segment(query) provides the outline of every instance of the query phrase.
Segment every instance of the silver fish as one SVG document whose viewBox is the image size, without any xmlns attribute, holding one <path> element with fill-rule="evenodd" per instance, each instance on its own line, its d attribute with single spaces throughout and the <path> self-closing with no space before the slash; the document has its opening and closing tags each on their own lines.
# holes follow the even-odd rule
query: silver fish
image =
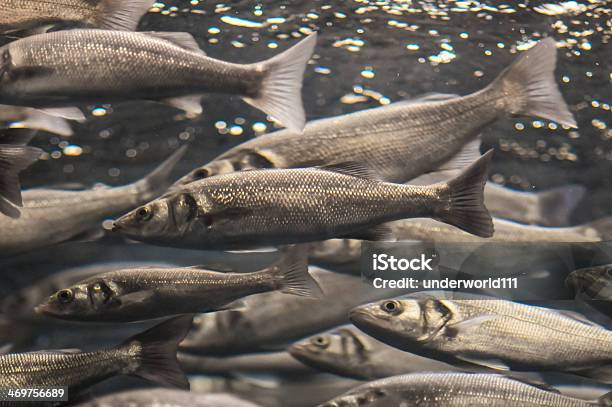
<svg viewBox="0 0 612 407">
<path fill-rule="evenodd" d="M 300 361 L 311 367 L 342 376 L 362 380 L 372 380 L 401 374 L 425 372 L 442 372 L 461 371 L 465 370 L 446 363 L 412 354 L 387 345 L 363 333 L 351 325 L 345 325 L 306 338 L 293 344 L 288 350 L 290 354 Z"/>
<path fill-rule="evenodd" d="M 570 216 L 586 194 L 586 188 L 580 185 L 568 185 L 535 192 L 519 191 L 490 182 L 485 185 L 484 195 L 485 204 L 493 217 L 511 220 L 521 223 L 552 227 L 566 226 L 570 224 Z M 447 180 L 456 175 L 458 171 L 440 171 L 425 174 L 407 183 L 415 185 L 424 185 Z"/>
<path fill-rule="evenodd" d="M 319 406 L 322 407 L 402 407 L 406 406 L 443 407 L 464 407 L 468 406 L 497 407 L 523 407 L 528 406 L 569 407 L 606 406 L 612 401 L 612 396 L 608 394 L 597 401 L 586 401 L 572 398 L 513 379 L 498 375 L 490 374 L 448 373 L 421 373 L 395 376 L 370 382 L 357 387 Z"/>
<path fill-rule="evenodd" d="M 398 240 L 414 240 L 444 242 L 471 243 L 486 242 L 597 242 L 608 240 L 612 234 L 612 217 L 608 217 L 579 226 L 554 228 L 526 225 L 495 218 L 493 220 L 495 232 L 492 237 L 486 240 L 469 234 L 436 221 L 425 219 L 407 219 L 392 223 L 393 236 Z"/>
<path fill-rule="evenodd" d="M 67 23 L 106 29 L 129 30 L 135 30 L 140 19 L 153 4 L 153 0 L 52 0 L 48 1 L 32 0 L 4 0 L 0 12 L 0 33 L 37 29 L 44 32 L 48 26 L 60 23 L 65 24 Z"/>
<path fill-rule="evenodd" d="M 448 362 L 466 362 L 499 370 L 551 370 L 583 374 L 594 368 L 610 365 L 612 361 L 612 332 L 587 320 L 580 314 L 537 307 L 487 297 L 456 293 L 432 293 L 422 292 L 358 307 L 351 311 L 350 319 L 359 328 L 383 342 L 406 351 Z"/>
<path fill-rule="evenodd" d="M 349 310 L 362 303 L 388 296 L 391 290 L 374 289 L 357 276 L 345 275 L 317 268 L 311 268 L 310 273 L 324 290 L 324 297 L 316 301 L 306 298 L 288 296 L 272 292 L 245 299 L 245 309 L 196 316 L 194 320 L 194 328 L 181 344 L 181 351 L 205 355 L 221 355 L 247 353 L 265 350 L 284 348 L 284 344 L 291 343 L 304 337 L 347 322 Z"/>
<path fill-rule="evenodd" d="M 78 110 L 70 109 L 71 104 L 145 99 L 160 100 L 194 114 L 201 113 L 200 99 L 203 93 L 220 93 L 241 95 L 244 100 L 277 119 L 294 132 L 301 132 L 306 121 L 301 96 L 302 81 L 306 64 L 313 52 L 316 42 L 316 34 L 312 34 L 290 49 L 266 61 L 244 65 L 230 63 L 207 57 L 190 34 L 154 32 L 144 33 L 98 30 L 69 30 L 37 35 L 12 42 L 1 48 L 0 75 L 3 79 L 0 89 L 0 101 L 11 104 L 33 107 L 69 108 L 66 112 L 78 118 Z"/>
<path fill-rule="evenodd" d="M 578 226 L 553 228 L 521 224 L 496 218 L 492 218 L 493 226 L 495 231 L 492 237 L 485 239 L 469 234 L 440 222 L 434 220 L 421 218 L 417 219 L 405 219 L 387 224 L 391 230 L 391 236 L 398 241 L 417 241 L 447 243 L 487 243 L 491 242 L 504 243 L 520 243 L 543 242 L 556 243 L 598 242 L 606 241 L 612 237 L 612 216 Z M 331 266 L 336 266 L 358 262 L 361 256 L 362 241 L 353 239 L 332 239 L 317 242 L 309 243 L 310 261 L 316 264 Z"/>
<path fill-rule="evenodd" d="M 19 173 L 37 161 L 42 152 L 39 148 L 31 147 L 26 145 L 34 134 L 28 130 L 2 130 L 0 133 L 0 225 L 2 221 L 3 214 L 12 218 L 18 217 L 20 213 L 19 207 L 23 206 L 23 202 L 19 177 Z"/>
<path fill-rule="evenodd" d="M 176 183 L 182 185 L 207 177 L 245 169 L 269 167 L 286 168 L 331 164 L 346 161 L 357 161 L 365 164 L 385 180 L 391 182 L 406 182 L 426 172 L 443 169 L 459 169 L 479 156 L 480 143 L 478 136 L 482 129 L 503 117 L 516 114 L 546 118 L 575 128 L 576 122 L 566 106 L 555 82 L 556 47 L 553 38 L 547 38 L 522 55 L 486 88 L 466 96 L 446 95 L 434 95 L 413 101 L 398 102 L 386 106 L 310 122 L 301 135 L 285 130 L 260 136 L 225 152 L 208 164 L 196 169 Z"/>
<path fill-rule="evenodd" d="M 483 204 L 482 193 L 492 152 L 489 151 L 457 177 L 448 182 L 426 186 L 415 186 L 387 183 L 377 180 L 363 168 L 353 163 L 324 168 L 251 170 L 217 176 L 189 184 L 125 215 L 115 222 L 116 229 L 127 237 L 144 242 L 175 247 L 201 249 L 235 249 L 316 241 L 341 235 L 350 235 L 360 238 L 379 240 L 387 232 L 385 222 L 410 217 L 433 217 L 479 236 L 487 237 L 493 234 L 491 218 Z"/>
<path fill-rule="evenodd" d="M 249 273 L 230 273 L 205 270 L 197 268 L 157 268 L 123 269 L 109 272 L 86 279 L 69 288 L 63 288 L 35 308 L 37 313 L 62 319 L 81 321 L 126 322 L 139 321 L 173 315 L 215 311 L 232 307 L 231 303 L 249 295 L 277 290 L 283 293 L 309 297 L 315 297 L 320 290 L 316 282 L 309 276 L 306 254 L 297 250 L 290 250 L 277 263 L 260 271 Z"/>
<path fill-rule="evenodd" d="M 267 407 L 311 407 L 322 402 L 359 384 L 357 381 L 328 375 L 317 374 L 293 378 L 274 379 L 258 378 L 243 376 L 224 378 L 200 376 L 191 376 L 190 381 L 192 392 L 208 394 L 222 392 L 227 392 L 260 404 Z"/>
<path fill-rule="evenodd" d="M 182 316 L 164 322 L 128 340 L 114 348 L 89 352 L 61 351 L 47 351 L 4 355 L 0 357 L 0 384 L 1 388 L 54 387 L 68 387 L 69 396 L 110 377 L 118 375 L 130 375 L 142 377 L 163 386 L 173 386 L 183 388 L 189 388 L 188 381 L 180 369 L 176 360 L 176 350 L 179 343 L 191 326 L 192 316 Z"/>
<path fill-rule="evenodd" d="M 282 351 L 280 352 L 269 352 L 230 356 L 215 357 L 217 356 L 196 355 L 180 352 L 177 357 L 181 367 L 187 374 L 225 375 L 232 373 L 260 373 L 282 375 L 283 377 L 294 376 L 301 376 L 314 373 L 315 370 L 298 361 L 287 352 Z"/>
<path fill-rule="evenodd" d="M 126 186 L 75 191 L 44 189 L 31 189 L 23 192 L 24 205 L 18 218 L 0 217 L 0 257 L 7 257 L 73 239 L 93 230 L 100 230 L 100 224 L 104 219 L 135 207 L 149 201 L 164 192 L 170 183 L 168 179 L 171 171 L 186 151 L 186 146 L 178 150 L 154 171 L 142 180 Z"/>
<path fill-rule="evenodd" d="M 119 406 L 140 407 L 166 406 L 179 407 L 258 407 L 258 405 L 228 393 L 222 393 L 200 394 L 192 392 L 170 389 L 153 389 L 145 389 L 129 390 L 111 394 L 97 398 L 90 401 L 77 404 L 76 407 L 115 407 Z"/>
<path fill-rule="evenodd" d="M 73 131 L 67 120 L 47 113 L 43 110 L 36 109 L 25 107 L 5 105 L 0 105 L 0 126 L 14 128 L 27 128 L 35 130 L 40 130 L 66 137 L 73 135 Z"/>
<path fill-rule="evenodd" d="M 576 298 L 606 315 L 612 318 L 612 264 L 579 269 L 574 271 L 566 278 L 566 285 L 573 289 L 576 295 Z"/>
<path fill-rule="evenodd" d="M 135 266 L 134 262 L 129 263 L 114 263 L 98 264 L 90 266 L 85 266 L 54 273 L 42 279 L 36 281 L 20 290 L 6 296 L 0 300 L 0 313 L 12 320 L 17 320 L 21 323 L 27 321 L 34 320 L 38 320 L 39 316 L 34 312 L 34 308 L 47 299 L 54 293 L 65 287 L 67 287 L 87 278 L 112 271 Z M 137 267 L 169 267 L 169 264 L 151 263 L 136 264 Z"/>
</svg>

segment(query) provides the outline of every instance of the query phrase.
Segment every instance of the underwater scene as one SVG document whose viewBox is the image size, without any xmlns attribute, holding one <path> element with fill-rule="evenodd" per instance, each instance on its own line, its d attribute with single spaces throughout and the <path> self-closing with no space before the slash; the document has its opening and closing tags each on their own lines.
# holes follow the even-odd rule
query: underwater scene
<svg viewBox="0 0 612 407">
<path fill-rule="evenodd" d="M 0 406 L 54 406 L 207 407 L 612 406 L 612 198 L 611 59 L 612 9 L 607 1 L 310 0 L 302 1 L 0 0 Z"/>
</svg>

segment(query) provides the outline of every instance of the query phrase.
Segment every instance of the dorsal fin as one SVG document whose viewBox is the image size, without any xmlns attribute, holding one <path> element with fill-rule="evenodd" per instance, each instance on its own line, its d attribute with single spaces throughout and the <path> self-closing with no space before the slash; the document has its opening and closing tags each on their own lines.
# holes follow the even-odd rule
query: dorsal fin
<svg viewBox="0 0 612 407">
<path fill-rule="evenodd" d="M 193 36 L 189 33 L 185 32 L 161 32 L 153 31 L 151 32 L 143 32 L 143 34 L 154 37 L 162 39 L 180 47 L 187 50 L 200 53 L 206 55 L 204 51 L 200 47 Z"/>
<path fill-rule="evenodd" d="M 317 168 L 326 171 L 334 172 L 350 176 L 371 180 L 381 181 L 377 174 L 365 165 L 361 163 L 348 161 L 348 162 L 335 163 L 328 165 L 316 167 Z"/>
</svg>

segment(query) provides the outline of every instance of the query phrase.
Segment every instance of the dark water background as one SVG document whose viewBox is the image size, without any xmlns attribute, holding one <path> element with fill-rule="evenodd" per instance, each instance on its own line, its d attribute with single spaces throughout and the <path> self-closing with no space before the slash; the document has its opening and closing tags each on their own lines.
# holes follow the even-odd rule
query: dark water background
<svg viewBox="0 0 612 407">
<path fill-rule="evenodd" d="M 612 131 L 609 127 L 611 98 L 610 13 L 603 1 L 567 2 L 565 7 L 543 6 L 547 2 L 403 1 L 238 1 L 221 4 L 209 1 L 171 1 L 157 4 L 157 11 L 144 16 L 140 31 L 187 31 L 194 35 L 201 47 L 212 57 L 245 64 L 274 56 L 311 31 L 319 31 L 319 42 L 305 78 L 303 98 L 309 120 L 347 113 L 432 92 L 467 94 L 483 88 L 516 57 L 517 51 L 546 36 L 553 36 L 560 44 L 556 74 L 559 85 L 580 128 L 572 131 L 548 122 L 522 118 L 501 120 L 484 131 L 482 151 L 496 149 L 490 178 L 509 187 L 524 190 L 539 190 L 571 183 L 585 185 L 588 193 L 571 218 L 574 225 L 612 214 Z M 70 183 L 122 185 L 136 180 L 150 171 L 181 144 L 190 142 L 189 153 L 174 172 L 177 178 L 233 146 L 255 136 L 254 125 L 272 130 L 275 126 L 261 113 L 235 97 L 208 95 L 203 98 L 203 116 L 189 119 L 181 112 L 156 102 L 141 102 L 87 107 L 90 118 L 86 124 L 74 124 L 75 136 L 64 138 L 39 134 L 33 143 L 46 151 L 45 157 L 22 174 L 24 188 Z M 1 263 L 2 275 L 0 294 L 6 294 L 53 271 L 88 263 L 115 260 L 154 260 L 187 265 L 199 263 L 202 253 L 137 245 L 123 246 L 118 239 L 111 237 L 96 243 L 78 243 L 42 250 Z M 95 342 L 117 341 L 117 334 L 109 328 L 96 328 L 88 335 L 56 323 L 45 338 L 36 340 L 32 348 L 71 346 L 77 337 L 90 346 Z M 133 325 L 121 334 L 141 329 Z"/>
</svg>

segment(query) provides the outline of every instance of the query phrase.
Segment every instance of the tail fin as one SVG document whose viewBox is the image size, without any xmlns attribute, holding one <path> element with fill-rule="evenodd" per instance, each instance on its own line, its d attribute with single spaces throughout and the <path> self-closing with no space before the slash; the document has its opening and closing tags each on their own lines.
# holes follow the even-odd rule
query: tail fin
<svg viewBox="0 0 612 407">
<path fill-rule="evenodd" d="M 572 127 L 577 127 L 576 122 L 564 100 L 555 81 L 554 73 L 556 64 L 557 53 L 555 40 L 549 37 L 540 41 L 537 45 L 522 54 L 507 68 L 500 74 L 487 89 L 503 94 L 504 108 L 509 114 L 535 116 L 549 120 Z"/>
<path fill-rule="evenodd" d="M 111 30 L 130 31 L 135 31 L 140 20 L 152 6 L 154 2 L 151 0 L 101 0 L 98 6 L 96 14 L 93 18 L 91 23 L 94 27 Z"/>
<path fill-rule="evenodd" d="M 447 190 L 448 198 L 448 204 L 441 213 L 436 213 L 436 219 L 457 227 L 465 231 L 480 237 L 492 237 L 494 230 L 491 216 L 484 204 L 484 186 L 487 180 L 488 168 L 493 154 L 493 150 L 489 150 L 485 154 L 472 164 L 457 177 L 444 184 Z"/>
<path fill-rule="evenodd" d="M 139 192 L 138 196 L 139 204 L 148 202 L 162 194 L 172 185 L 169 177 L 176 164 L 180 161 L 187 151 L 188 145 L 183 145 L 152 172 L 147 176 L 133 185 Z"/>
<path fill-rule="evenodd" d="M 598 406 L 607 407 L 612 407 L 612 392 L 610 392 L 603 395 L 597 400 L 597 404 Z"/>
<path fill-rule="evenodd" d="M 37 160 L 42 152 L 40 149 L 34 147 L 15 145 L 0 145 L 0 197 L 3 197 L 10 202 L 18 206 L 22 206 L 21 188 L 18 176 L 20 172 L 28 167 Z"/>
<path fill-rule="evenodd" d="M 279 290 L 284 293 L 307 297 L 321 298 L 323 292 L 315 279 L 310 276 L 308 269 L 308 252 L 305 247 L 297 246 L 293 246 L 285 250 L 281 258 L 274 266 L 274 276 L 276 283 L 280 286 Z"/>
<path fill-rule="evenodd" d="M 255 65 L 257 69 L 261 69 L 266 74 L 256 97 L 244 97 L 245 101 L 278 120 L 291 131 L 301 133 L 305 126 L 306 121 L 301 92 L 304 73 L 308 61 L 313 53 L 317 38 L 317 34 L 313 33 L 288 50 L 266 61 Z"/>
<path fill-rule="evenodd" d="M 570 217 L 572 213 L 576 208 L 586 193 L 586 188 L 580 185 L 567 185 L 537 193 L 538 210 L 540 222 L 543 226 L 554 226 L 552 227 L 566 226 L 570 224 Z"/>
<path fill-rule="evenodd" d="M 21 123 L 26 127 L 32 129 L 40 130 L 66 137 L 73 135 L 73 131 L 68 121 L 63 118 L 50 115 L 40 110 L 32 109 L 27 112 L 25 119 Z"/>
<path fill-rule="evenodd" d="M 121 345 L 120 349 L 127 351 L 131 354 L 136 350 L 137 365 L 130 374 L 141 377 L 161 385 L 189 389 L 189 383 L 180 368 L 177 359 L 177 351 L 179 343 L 184 339 L 191 327 L 193 317 L 186 315 L 170 319 L 152 328 L 129 339 Z"/>
</svg>

